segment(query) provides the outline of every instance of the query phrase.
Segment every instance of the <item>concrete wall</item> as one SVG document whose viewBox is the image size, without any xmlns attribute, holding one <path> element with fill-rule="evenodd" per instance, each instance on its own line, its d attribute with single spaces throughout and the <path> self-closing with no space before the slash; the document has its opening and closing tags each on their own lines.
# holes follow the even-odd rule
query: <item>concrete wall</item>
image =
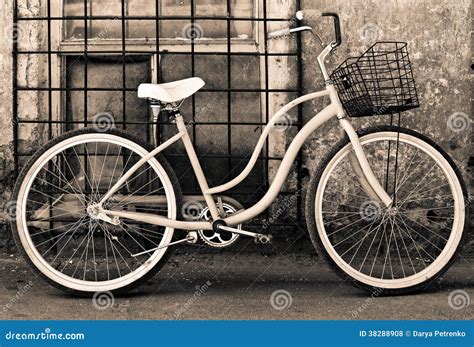
<svg viewBox="0 0 474 347">
<path fill-rule="evenodd" d="M 8 241 L 8 228 L 5 224 L 6 214 L 4 210 L 5 204 L 10 200 L 11 190 L 14 180 L 12 169 L 13 169 L 13 148 L 12 144 L 13 136 L 11 114 L 12 116 L 12 78 L 11 74 L 12 60 L 11 52 L 12 46 L 12 39 L 2 36 L 2 40 L 0 40 L 0 132 L 0 221 L 0 247 Z M 0 30 L 4 33 L 13 33 L 11 10 L 11 2 L 0 2 Z"/>
<path fill-rule="evenodd" d="M 343 44 L 327 63 L 330 72 L 349 56 L 358 56 L 377 40 L 407 41 L 420 99 L 421 107 L 402 115 L 402 125 L 428 135 L 450 154 L 461 169 L 467 182 L 473 179 L 468 167 L 469 157 L 472 152 L 471 141 L 472 122 L 471 95 L 471 14 L 472 6 L 470 0 L 393 0 L 389 1 L 373 0 L 333 0 L 329 1 L 317 0 L 303 0 L 302 6 L 308 19 L 308 24 L 319 28 L 328 42 L 333 36 L 332 21 L 321 19 L 320 14 L 324 11 L 333 11 L 340 14 L 342 26 Z M 305 164 L 311 172 L 321 156 L 340 135 L 335 122 L 324 127 L 307 145 L 305 152 Z M 304 39 L 303 51 L 304 61 L 304 84 L 306 92 L 322 89 L 323 82 L 314 56 L 319 52 L 319 47 L 308 34 Z M 388 123 L 388 116 L 352 120 L 355 126 L 362 127 Z M 323 107 L 321 102 L 314 102 L 305 107 L 304 115 L 307 120 Z M 451 124 L 457 116 L 466 125 L 455 128 Z"/>
</svg>

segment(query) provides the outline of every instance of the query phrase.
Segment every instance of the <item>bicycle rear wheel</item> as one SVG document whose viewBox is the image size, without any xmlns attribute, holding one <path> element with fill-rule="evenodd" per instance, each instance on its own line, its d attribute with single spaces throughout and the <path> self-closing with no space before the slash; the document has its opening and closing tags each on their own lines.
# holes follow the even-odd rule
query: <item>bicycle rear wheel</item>
<svg viewBox="0 0 474 347">
<path fill-rule="evenodd" d="M 427 286 L 439 277 L 452 264 L 462 245 L 467 243 L 464 229 L 467 219 L 467 212 L 465 208 L 466 188 L 457 168 L 447 154 L 431 140 L 411 130 L 389 126 L 367 130 L 361 133 L 360 140 L 369 162 L 376 176 L 394 200 L 394 208 L 386 208 L 382 203 L 372 200 L 355 177 L 350 161 L 353 150 L 347 138 L 324 160 L 320 168 L 311 181 L 306 200 L 307 224 L 313 244 L 320 255 L 344 278 L 348 277 L 365 290 L 388 294 L 405 293 Z"/>
<path fill-rule="evenodd" d="M 148 225 L 122 218 L 117 226 L 93 217 L 88 207 L 100 201 L 101 197 L 115 184 L 126 171 L 149 152 L 150 148 L 138 139 L 123 131 L 114 129 L 106 133 L 87 128 L 67 133 L 49 143 L 37 152 L 22 171 L 15 188 L 14 198 L 17 203 L 16 217 L 12 224 L 17 244 L 33 269 L 54 285 L 62 289 L 82 294 L 90 294 L 102 291 L 126 291 L 139 284 L 156 272 L 166 259 L 167 247 L 138 256 L 134 255 L 166 244 L 172 240 L 174 229 Z M 134 173 L 104 205 L 105 209 L 145 212 L 177 219 L 181 192 L 174 173 L 164 158 L 156 157 L 146 162 L 138 171 Z"/>
</svg>

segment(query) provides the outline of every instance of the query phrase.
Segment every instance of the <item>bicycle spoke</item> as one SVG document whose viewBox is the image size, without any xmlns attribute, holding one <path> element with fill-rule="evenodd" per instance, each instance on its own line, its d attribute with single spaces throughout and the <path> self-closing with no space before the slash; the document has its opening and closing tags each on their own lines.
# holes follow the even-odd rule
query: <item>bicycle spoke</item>
<svg viewBox="0 0 474 347">
<path fill-rule="evenodd" d="M 61 238 L 54 243 L 46 252 L 42 254 L 43 257 L 61 240 L 68 232 L 74 229 L 75 230 L 74 233 L 81 225 L 82 227 L 82 219 L 81 219 L 76 222 L 78 224 L 66 232 L 62 234 L 61 233 Z M 41 243 L 34 246 L 38 247 L 45 243 L 46 242 L 50 241 L 48 240 L 46 241 Z M 83 218 L 85 218 L 84 216 Z"/>
<path fill-rule="evenodd" d="M 371 233 L 371 229 L 374 224 L 375 224 L 375 219 L 372 223 L 371 225 L 370 223 L 369 229 L 368 231 L 358 243 L 359 243 L 359 245 L 352 257 L 350 261 L 349 260 L 349 265 L 351 264 L 355 257 L 357 255 L 365 240 Z"/>
<path fill-rule="evenodd" d="M 400 238 L 404 246 L 405 250 L 406 253 L 409 260 L 414 273 L 416 273 L 416 270 L 410 255 L 410 253 L 408 250 L 408 248 L 402 235 L 401 232 L 400 228 L 398 226 L 398 222 L 397 224 L 396 219 L 395 217 L 393 221 L 397 227 L 398 233 L 399 231 Z M 400 261 L 402 261 L 401 256 L 400 254 Z"/>
</svg>

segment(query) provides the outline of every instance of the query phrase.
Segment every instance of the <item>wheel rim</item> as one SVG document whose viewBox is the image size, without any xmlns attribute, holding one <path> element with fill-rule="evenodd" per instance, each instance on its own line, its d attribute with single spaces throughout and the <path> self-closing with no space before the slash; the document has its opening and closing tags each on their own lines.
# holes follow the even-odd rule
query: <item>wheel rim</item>
<svg viewBox="0 0 474 347">
<path fill-rule="evenodd" d="M 92 218 L 87 207 L 99 201 L 101 196 L 117 181 L 123 171 L 149 152 L 134 142 L 112 134 L 94 133 L 71 137 L 50 148 L 33 164 L 22 183 L 18 195 L 18 211 L 16 220 L 20 240 L 31 261 L 42 273 L 55 282 L 71 289 L 90 292 L 119 289 L 141 278 L 157 264 L 166 252 L 166 247 L 138 257 L 130 257 L 134 253 L 160 246 L 171 241 L 174 229 L 145 226 L 125 219 L 117 226 Z M 143 212 L 159 213 L 170 218 L 176 218 L 176 208 L 174 191 L 167 173 L 154 157 L 127 181 L 105 207 L 111 209 L 131 209 Z M 160 203 L 153 209 L 151 204 L 145 204 L 143 199 L 159 197 Z M 75 166 L 68 157 L 76 158 Z M 94 156 L 90 156 L 92 147 L 95 151 Z"/>
<path fill-rule="evenodd" d="M 396 144 L 397 132 L 372 133 L 362 137 L 361 142 L 376 176 L 392 195 L 396 191 L 396 210 L 386 208 L 381 204 L 374 202 L 361 188 L 350 169 L 349 156 L 351 145 L 347 145 L 332 158 L 324 170 L 317 188 L 315 209 L 317 229 L 322 243 L 332 260 L 347 274 L 362 283 L 376 287 L 395 289 L 413 286 L 426 281 L 440 271 L 451 259 L 460 241 L 464 225 L 464 203 L 462 189 L 455 172 L 445 158 L 429 144 L 413 136 L 402 133 L 399 136 L 398 173 L 386 169 L 386 162 L 381 162 L 382 153 L 387 154 L 388 143 Z M 435 189 L 424 188 L 433 180 L 434 173 L 438 173 L 438 177 L 444 177 L 444 184 L 436 184 Z M 342 173 L 348 173 L 351 183 L 345 182 Z M 434 200 L 430 200 L 435 194 L 444 196 Z M 393 165 L 395 154 L 392 147 L 391 161 Z M 423 208 L 435 201 L 438 205 Z M 339 187 L 346 187 L 336 191 L 336 180 Z"/>
</svg>

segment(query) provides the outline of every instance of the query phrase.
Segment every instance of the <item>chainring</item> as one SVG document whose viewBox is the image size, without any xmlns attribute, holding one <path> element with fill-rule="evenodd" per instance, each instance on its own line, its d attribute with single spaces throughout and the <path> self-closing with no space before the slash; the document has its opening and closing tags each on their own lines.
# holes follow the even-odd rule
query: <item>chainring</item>
<svg viewBox="0 0 474 347">
<path fill-rule="evenodd" d="M 231 246 L 241 235 L 225 231 L 221 232 L 216 232 L 213 230 L 198 230 L 198 233 L 203 242 L 208 245 L 217 248 L 221 248 Z M 222 202 L 222 208 L 224 211 L 225 215 L 229 215 L 235 213 L 238 209 L 226 202 Z M 198 219 L 203 220 L 211 221 L 212 219 L 209 208 L 205 207 L 201 212 Z M 236 226 L 237 229 L 241 229 L 242 225 L 240 224 Z"/>
</svg>

